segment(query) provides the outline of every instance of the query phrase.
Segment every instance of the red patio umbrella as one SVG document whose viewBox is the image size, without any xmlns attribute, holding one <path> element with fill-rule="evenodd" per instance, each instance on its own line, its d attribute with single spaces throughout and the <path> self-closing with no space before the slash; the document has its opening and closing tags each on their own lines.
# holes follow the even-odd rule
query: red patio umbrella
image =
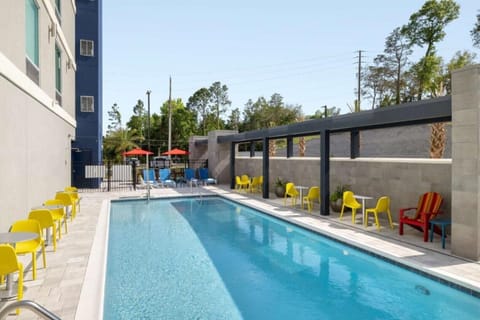
<svg viewBox="0 0 480 320">
<path fill-rule="evenodd" d="M 168 151 L 162 153 L 162 155 L 188 155 L 189 153 L 190 152 L 181 149 L 175 148 Z"/>
<path fill-rule="evenodd" d="M 148 151 L 138 148 L 136 148 L 129 151 L 128 151 L 121 153 L 125 156 L 143 155 L 151 155 L 154 153 L 149 151 Z"/>
</svg>

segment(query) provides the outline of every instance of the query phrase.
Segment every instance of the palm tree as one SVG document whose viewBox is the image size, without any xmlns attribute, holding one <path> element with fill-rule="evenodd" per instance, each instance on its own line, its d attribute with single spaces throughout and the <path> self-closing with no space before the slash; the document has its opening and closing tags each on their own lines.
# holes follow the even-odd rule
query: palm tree
<svg viewBox="0 0 480 320">
<path fill-rule="evenodd" d="M 108 160 L 113 160 L 119 163 L 122 159 L 122 153 L 129 150 L 133 148 L 138 148 L 138 143 L 144 140 L 143 136 L 137 134 L 136 130 L 131 130 L 120 128 L 110 132 L 104 139 L 103 144 L 104 158 Z"/>
</svg>

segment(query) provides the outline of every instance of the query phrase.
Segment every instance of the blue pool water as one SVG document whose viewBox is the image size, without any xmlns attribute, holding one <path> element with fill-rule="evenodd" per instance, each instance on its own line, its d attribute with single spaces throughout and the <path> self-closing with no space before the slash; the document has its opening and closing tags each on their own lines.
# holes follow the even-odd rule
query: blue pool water
<svg viewBox="0 0 480 320">
<path fill-rule="evenodd" d="M 463 320 L 480 318 L 480 300 L 474 297 L 316 234 L 223 199 L 205 197 L 201 199 L 190 198 L 162 200 L 113 202 L 110 219 L 107 272 L 104 306 L 104 319 L 365 319 L 434 319 Z"/>
</svg>

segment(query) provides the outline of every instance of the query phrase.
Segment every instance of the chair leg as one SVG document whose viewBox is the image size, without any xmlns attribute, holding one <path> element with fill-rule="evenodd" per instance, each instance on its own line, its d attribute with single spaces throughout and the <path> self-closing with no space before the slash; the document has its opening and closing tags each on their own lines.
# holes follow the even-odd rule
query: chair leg
<svg viewBox="0 0 480 320">
<path fill-rule="evenodd" d="M 352 210 L 352 224 L 355 224 L 355 221 L 356 209 L 352 209 L 354 208 L 350 209 Z"/>
<path fill-rule="evenodd" d="M 17 300 L 19 301 L 23 299 L 23 265 L 21 264 L 19 264 L 19 268 L 18 285 Z M 18 307 L 16 310 L 16 314 L 18 315 L 20 314 L 20 310 Z"/>
<path fill-rule="evenodd" d="M 391 214 L 389 209 L 387 212 L 387 217 L 388 215 L 389 222 L 391 229 L 394 229 L 394 225 L 393 224 Z"/>
<path fill-rule="evenodd" d="M 375 222 L 377 229 L 378 230 L 380 230 L 380 226 L 378 218 L 378 213 L 376 212 L 374 212 Z"/>
<path fill-rule="evenodd" d="M 34 252 L 36 251 L 32 252 L 32 276 L 33 280 L 36 280 L 36 270 L 37 266 L 36 259 L 36 252 Z"/>
<path fill-rule="evenodd" d="M 342 220 L 343 215 L 345 206 L 342 204 L 342 206 L 340 214 L 340 220 Z"/>
</svg>

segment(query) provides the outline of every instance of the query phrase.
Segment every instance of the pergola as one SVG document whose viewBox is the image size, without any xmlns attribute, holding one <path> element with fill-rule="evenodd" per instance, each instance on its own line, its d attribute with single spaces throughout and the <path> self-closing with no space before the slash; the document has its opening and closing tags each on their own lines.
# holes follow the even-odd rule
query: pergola
<svg viewBox="0 0 480 320">
<path fill-rule="evenodd" d="M 264 178 L 262 198 L 269 198 L 269 155 L 268 150 L 269 140 L 276 139 L 287 139 L 287 158 L 293 156 L 293 138 L 312 135 L 320 135 L 320 179 L 321 201 L 320 214 L 329 215 L 329 199 L 330 137 L 331 133 L 350 132 L 350 158 L 360 157 L 360 131 L 365 130 L 451 121 L 452 117 L 451 95 L 433 99 L 414 102 L 393 106 L 332 117 L 311 120 L 287 125 L 223 136 L 218 137 L 217 143 L 231 143 L 230 162 L 230 174 L 231 188 L 235 188 L 235 155 L 236 145 L 240 143 L 250 143 L 250 155 L 254 157 L 254 142 L 261 141 L 263 145 L 262 153 L 263 157 L 262 168 Z"/>
</svg>

